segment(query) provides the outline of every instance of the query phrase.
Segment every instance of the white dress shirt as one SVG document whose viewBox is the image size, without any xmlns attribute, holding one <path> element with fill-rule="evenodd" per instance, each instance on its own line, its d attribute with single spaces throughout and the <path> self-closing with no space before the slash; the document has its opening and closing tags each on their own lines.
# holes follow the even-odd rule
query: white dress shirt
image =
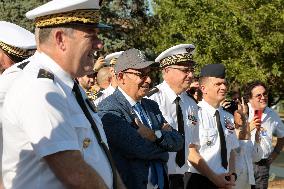
<svg viewBox="0 0 284 189">
<path fill-rule="evenodd" d="M 269 157 L 274 148 L 272 144 L 272 140 L 273 136 L 280 138 L 284 137 L 284 125 L 279 116 L 275 111 L 268 107 L 266 107 L 262 115 L 261 122 L 261 127 L 260 137 L 261 139 L 260 144 L 263 151 L 263 154 L 262 159 L 265 159 Z M 249 122 L 253 120 L 254 114 L 254 110 L 252 107 L 250 103 L 248 103 L 249 107 Z M 251 134 L 253 135 L 251 139 L 254 143 L 255 139 L 255 134 L 256 130 L 254 129 Z"/>
<path fill-rule="evenodd" d="M 7 94 L 5 98 L 3 110 L 3 158 L 2 162 L 3 168 L 2 170 L 5 189 L 24 189 L 60 189 L 65 188 L 62 183 L 55 175 L 43 159 L 45 156 L 62 151 L 71 150 L 79 150 L 87 163 L 96 170 L 98 174 L 102 177 L 109 188 L 112 188 L 112 171 L 108 160 L 104 152 L 99 145 L 88 121 L 76 100 L 72 90 L 74 83 L 70 75 L 44 53 L 36 54 L 35 61 L 31 61 L 28 66 L 19 74 Z M 89 108 L 90 111 L 97 125 L 103 140 L 107 143 L 100 118 Z M 43 69 L 48 71 L 54 75 L 54 79 L 46 78 L 38 78 L 39 69 Z M 87 99 L 86 95 L 81 88 L 83 98 Z"/>
<path fill-rule="evenodd" d="M 189 159 L 188 158 L 189 150 L 188 148 L 189 144 L 195 144 L 199 145 L 198 130 L 198 121 L 197 123 L 198 118 L 197 114 L 198 108 L 196 104 L 186 93 L 187 92 L 183 92 L 179 95 L 180 99 L 180 106 L 182 110 L 184 123 L 185 148 L 185 160 Z M 164 80 L 159 86 L 155 86 L 160 90 L 149 97 L 149 98 L 157 102 L 162 113 L 165 119 L 174 129 L 178 130 L 175 99 L 178 98 L 176 94 Z M 169 152 L 169 159 L 167 164 L 168 166 L 168 174 L 183 174 L 189 171 L 189 163 L 187 160 L 182 167 L 178 166 L 175 161 L 176 156 L 176 152 Z"/>
<path fill-rule="evenodd" d="M 199 130 L 200 146 L 199 153 L 204 159 L 208 165 L 216 174 L 226 173 L 228 172 L 229 164 L 227 170 L 221 165 L 221 150 L 220 139 L 217 126 L 215 113 L 217 109 L 220 115 L 220 119 L 224 132 L 226 144 L 227 152 L 227 159 L 228 163 L 229 163 L 230 155 L 231 151 L 239 146 L 239 144 L 234 128 L 234 119 L 232 115 L 221 108 L 216 109 L 210 105 L 204 100 L 198 103 L 199 109 L 198 113 L 199 121 Z M 191 165 L 190 168 L 190 172 L 197 173 L 201 174 Z"/>
<path fill-rule="evenodd" d="M 236 149 L 235 169 L 238 176 L 236 183 L 235 189 L 243 189 L 250 188 L 250 185 L 255 185 L 255 180 L 254 176 L 253 163 L 256 162 L 260 161 L 261 158 L 263 153 L 260 144 L 256 143 L 253 144 L 251 140 L 239 140 L 239 144 L 240 144 L 239 148 Z"/>
</svg>

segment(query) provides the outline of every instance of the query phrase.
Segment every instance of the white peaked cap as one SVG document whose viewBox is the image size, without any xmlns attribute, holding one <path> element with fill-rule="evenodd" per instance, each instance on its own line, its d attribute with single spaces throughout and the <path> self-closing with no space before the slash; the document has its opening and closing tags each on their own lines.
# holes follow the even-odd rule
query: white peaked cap
<svg viewBox="0 0 284 189">
<path fill-rule="evenodd" d="M 29 19 L 34 19 L 38 17 L 54 14 L 67 12 L 75 10 L 84 9 L 100 9 L 99 0 L 53 0 L 49 2 L 30 11 L 26 13 L 26 17 Z"/>
<path fill-rule="evenodd" d="M 181 44 L 174 46 L 162 52 L 155 60 L 155 62 L 159 62 L 163 59 L 170 56 L 174 55 L 183 54 L 188 54 L 188 53 L 192 55 L 194 53 L 195 47 L 193 44 Z"/>
<path fill-rule="evenodd" d="M 116 52 L 109 54 L 105 57 L 105 61 L 107 65 L 111 65 L 111 63 L 113 59 L 117 59 L 124 51 L 118 51 L 120 52 Z"/>
<path fill-rule="evenodd" d="M 32 49 L 36 49 L 35 35 L 29 31 L 15 24 L 8 22 L 4 21 L 0 21 L 0 42 L 2 42 L 10 46 L 26 50 Z"/>
</svg>

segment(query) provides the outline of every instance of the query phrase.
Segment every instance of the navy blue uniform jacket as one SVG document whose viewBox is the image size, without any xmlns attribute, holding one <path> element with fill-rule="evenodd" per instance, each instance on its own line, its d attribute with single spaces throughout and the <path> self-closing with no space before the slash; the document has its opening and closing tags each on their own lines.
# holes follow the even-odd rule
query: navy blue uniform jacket
<svg viewBox="0 0 284 189">
<path fill-rule="evenodd" d="M 110 150 L 121 177 L 124 183 L 128 189 L 146 189 L 147 187 L 150 162 L 154 162 L 157 161 L 163 163 L 165 171 L 166 169 L 166 164 L 169 158 L 168 151 L 177 151 L 181 149 L 184 142 L 183 138 L 176 130 L 172 129 L 172 131 L 162 131 L 164 139 L 161 143 L 157 144 L 141 137 L 137 131 L 132 125 L 136 116 L 130 104 L 120 91 L 117 88 L 114 93 L 105 99 L 99 104 L 98 113 L 102 120 L 104 129 L 106 134 Z M 154 130 L 160 130 L 163 124 L 166 122 L 159 108 L 157 103 L 149 99 L 144 99 L 140 100 L 142 105 L 150 119 Z"/>
</svg>

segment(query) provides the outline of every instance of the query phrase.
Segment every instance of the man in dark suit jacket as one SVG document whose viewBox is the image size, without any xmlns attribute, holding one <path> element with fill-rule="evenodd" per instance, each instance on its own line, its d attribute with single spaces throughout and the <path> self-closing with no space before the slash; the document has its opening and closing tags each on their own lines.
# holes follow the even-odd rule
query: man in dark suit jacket
<svg viewBox="0 0 284 189">
<path fill-rule="evenodd" d="M 146 189 L 155 188 L 166 189 L 168 188 L 166 168 L 166 163 L 168 160 L 168 151 L 177 151 L 182 148 L 184 142 L 182 136 L 175 130 L 170 127 L 166 122 L 159 108 L 157 103 L 149 99 L 143 98 L 149 90 L 149 86 L 151 82 L 150 76 L 150 66 L 153 62 L 145 61 L 145 55 L 140 51 L 136 49 L 131 49 L 126 51 L 119 57 L 115 66 L 115 73 L 117 74 L 118 86 L 115 92 L 100 103 L 98 109 L 103 123 L 109 146 L 119 172 L 127 188 L 132 189 Z"/>
</svg>

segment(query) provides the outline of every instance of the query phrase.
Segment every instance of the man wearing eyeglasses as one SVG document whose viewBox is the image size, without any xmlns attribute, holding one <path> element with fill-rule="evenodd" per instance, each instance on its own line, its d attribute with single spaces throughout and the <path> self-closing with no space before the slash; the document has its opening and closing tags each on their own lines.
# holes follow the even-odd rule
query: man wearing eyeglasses
<svg viewBox="0 0 284 189">
<path fill-rule="evenodd" d="M 254 81 L 247 84 L 245 91 L 245 98 L 248 99 L 249 113 L 249 122 L 255 122 L 261 125 L 260 139 L 260 144 L 263 150 L 263 155 L 262 159 L 258 162 L 256 162 L 254 166 L 256 185 L 251 187 L 258 189 L 268 188 L 269 171 L 271 163 L 275 160 L 280 153 L 284 144 L 284 125 L 281 120 L 278 114 L 274 111 L 271 108 L 267 107 L 268 97 L 267 86 L 266 88 L 265 84 L 259 81 Z M 254 143 L 256 129 L 251 128 L 252 132 L 251 139 Z M 277 137 L 277 142 L 275 147 L 273 149 L 272 140 L 273 136 Z"/>
<path fill-rule="evenodd" d="M 177 151 L 181 149 L 183 142 L 183 138 L 176 130 L 171 128 L 166 122 L 159 108 L 157 103 L 149 99 L 143 98 L 149 91 L 149 87 L 151 82 L 150 73 L 151 69 L 150 67 L 154 62 L 146 60 L 144 54 L 140 51 L 136 49 L 130 49 L 125 51 L 118 57 L 117 62 L 114 68 L 116 74 L 118 86 L 114 93 L 101 102 L 98 107 L 99 112 L 108 141 L 109 146 L 122 179 L 128 189 L 152 189 L 156 188 L 163 189 L 167 189 L 168 187 L 166 164 L 169 156 L 167 151 Z"/>
<path fill-rule="evenodd" d="M 189 144 L 199 144 L 198 134 L 197 111 L 198 110 L 197 105 L 192 98 L 187 95 L 186 91 L 189 87 L 192 81 L 195 63 L 191 58 L 195 48 L 193 44 L 181 44 L 170 48 L 161 53 L 156 59 L 155 62 L 159 62 L 160 68 L 161 68 L 164 81 L 153 89 L 149 94 L 149 98 L 157 102 L 167 122 L 174 128 L 178 130 L 180 134 L 184 137 L 185 141 L 181 150 L 177 152 L 171 152 L 168 163 L 168 168 L 170 187 L 172 189 L 184 189 L 184 180 L 187 180 L 188 176 L 188 163 L 187 159 L 189 152 L 188 148 Z"/>
</svg>

